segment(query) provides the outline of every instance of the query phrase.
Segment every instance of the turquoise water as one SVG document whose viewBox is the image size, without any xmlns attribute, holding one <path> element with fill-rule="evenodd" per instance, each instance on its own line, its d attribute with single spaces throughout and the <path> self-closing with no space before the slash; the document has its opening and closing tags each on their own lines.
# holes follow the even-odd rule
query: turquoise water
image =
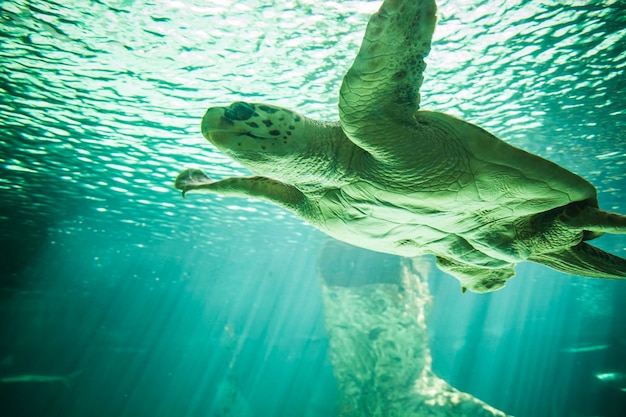
<svg viewBox="0 0 626 417">
<path fill-rule="evenodd" d="M 317 119 L 336 120 L 339 85 L 357 51 L 368 17 L 380 2 L 276 1 L 7 1 L 0 2 L 0 127 L 0 178 L 1 298 L 0 379 L 18 375 L 64 376 L 83 370 L 68 382 L 0 383 L 0 416 L 200 416 L 237 415 L 274 416 L 337 416 L 338 389 L 333 374 L 317 274 L 317 258 L 327 238 L 287 212 L 264 202 L 207 195 L 184 198 L 171 186 L 178 171 L 187 166 L 203 167 L 214 179 L 247 173 L 245 169 L 217 152 L 200 134 L 199 123 L 206 108 L 242 99 L 286 106 Z M 483 126 L 510 143 L 550 159 L 590 180 L 598 188 L 601 207 L 626 214 L 626 5 L 619 1 L 462 1 L 439 1 L 439 20 L 422 90 L 422 107 L 455 115 Z M 626 412 L 626 282 L 592 280 L 560 274 L 537 265 L 523 264 L 504 290 L 488 295 L 462 294 L 455 279 L 433 269 L 429 280 L 434 301 L 428 319 L 434 371 L 453 386 L 515 416 L 623 416 Z M 625 239 L 604 236 L 597 245 L 626 257 Z M 600 374 L 623 376 L 609 381 Z"/>
</svg>

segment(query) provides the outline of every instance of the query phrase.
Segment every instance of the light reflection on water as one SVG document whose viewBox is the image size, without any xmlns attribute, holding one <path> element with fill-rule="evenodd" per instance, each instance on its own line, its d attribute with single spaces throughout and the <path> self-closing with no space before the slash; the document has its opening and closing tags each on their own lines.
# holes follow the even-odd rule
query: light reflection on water
<svg viewBox="0 0 626 417">
<path fill-rule="evenodd" d="M 165 2 L 116 4 L 95 2 L 88 7 L 80 3 L 67 7 L 58 2 L 3 2 L 2 72 L 2 123 L 8 133 L 3 142 L 3 167 L 12 183 L 2 186 L 8 190 L 20 190 L 39 197 L 40 210 L 53 205 L 34 178 L 26 178 L 25 173 L 67 184 L 56 188 L 73 195 L 101 193 L 104 199 L 113 185 L 92 189 L 95 184 L 121 172 L 130 183 L 113 191 L 127 192 L 131 208 L 139 195 L 157 205 L 170 197 L 177 204 L 187 205 L 164 193 L 178 169 L 189 164 L 205 167 L 211 176 L 222 177 L 246 172 L 240 167 L 212 149 L 199 134 L 199 121 L 206 107 L 242 99 L 280 104 L 321 119 L 336 119 L 337 88 L 359 45 L 364 25 L 376 2 L 299 2 L 265 5 L 250 3 Z M 624 77 L 626 33 L 621 25 L 625 16 L 617 3 L 565 6 L 549 2 L 440 2 L 440 19 L 422 93 L 422 106 L 459 115 L 493 131 L 504 139 L 569 167 L 597 184 L 602 198 L 621 208 L 619 192 L 623 183 L 624 145 Z M 150 218 L 161 220 L 160 213 L 152 212 Z M 610 154 L 612 164 L 602 162 Z M 218 205 L 216 213 L 225 214 Z"/>
</svg>

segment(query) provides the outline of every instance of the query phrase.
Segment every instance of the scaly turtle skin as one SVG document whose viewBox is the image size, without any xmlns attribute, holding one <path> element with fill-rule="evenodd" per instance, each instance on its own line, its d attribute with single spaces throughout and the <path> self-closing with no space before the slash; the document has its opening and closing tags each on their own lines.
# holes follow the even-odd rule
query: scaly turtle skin
<svg viewBox="0 0 626 417">
<path fill-rule="evenodd" d="M 626 233 L 626 216 L 599 210 L 595 189 L 589 182 L 551 162 L 511 146 L 478 127 L 445 114 L 419 110 L 419 91 L 436 21 L 436 5 L 434 0 L 386 0 L 369 22 L 360 50 L 340 89 L 339 123 L 318 122 L 286 109 L 268 105 L 237 102 L 229 106 L 209 108 L 202 121 L 202 134 L 219 149 L 259 176 L 228 178 L 214 182 L 198 169 L 187 169 L 180 173 L 174 185 L 184 193 L 200 191 L 247 197 L 260 197 L 283 206 L 334 238 L 368 249 L 409 257 L 434 253 L 439 267 L 458 278 L 463 287 L 479 293 L 499 289 L 514 273 L 514 264 L 528 259 L 568 273 L 599 278 L 626 278 L 626 262 L 584 242 L 605 233 Z"/>
</svg>

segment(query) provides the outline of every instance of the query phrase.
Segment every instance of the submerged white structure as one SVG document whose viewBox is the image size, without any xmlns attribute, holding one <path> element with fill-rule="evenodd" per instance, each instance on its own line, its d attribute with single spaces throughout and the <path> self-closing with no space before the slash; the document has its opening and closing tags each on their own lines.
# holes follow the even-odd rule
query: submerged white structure
<svg viewBox="0 0 626 417">
<path fill-rule="evenodd" d="M 432 358 L 427 341 L 426 316 L 431 299 L 427 281 L 429 263 L 397 257 L 379 258 L 378 262 L 363 266 L 352 255 L 361 250 L 332 242 L 320 255 L 319 274 L 322 287 L 326 326 L 330 341 L 330 354 L 339 389 L 339 417 L 491 417 L 507 415 L 469 394 L 458 391 L 433 373 L 431 367 Z"/>
</svg>

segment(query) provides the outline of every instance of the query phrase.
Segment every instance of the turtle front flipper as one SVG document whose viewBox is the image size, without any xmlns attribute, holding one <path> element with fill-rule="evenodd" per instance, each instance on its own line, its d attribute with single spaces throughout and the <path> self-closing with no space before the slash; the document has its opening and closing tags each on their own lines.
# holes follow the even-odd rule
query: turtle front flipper
<svg viewBox="0 0 626 417">
<path fill-rule="evenodd" d="M 422 83 L 425 64 L 423 59 L 430 51 L 432 37 L 436 22 L 436 5 L 434 0 L 386 0 L 378 12 L 371 17 L 359 52 L 351 68 L 344 78 L 340 91 L 339 110 L 342 128 L 351 140 L 366 150 L 377 145 L 373 143 L 359 143 L 364 140 L 359 130 L 364 129 L 370 132 L 377 119 L 412 120 L 414 114 L 419 108 L 419 90 Z M 371 132 L 365 137 L 372 137 Z"/>
<path fill-rule="evenodd" d="M 575 275 L 596 278 L 621 279 L 626 279 L 626 259 L 611 254 L 589 244 L 582 242 L 575 246 L 554 252 L 532 255 L 528 260 L 543 264 L 556 270 Z"/>
<path fill-rule="evenodd" d="M 574 246 L 563 248 L 557 251 L 549 251 L 533 254 L 529 260 L 543 264 L 557 270 L 575 275 L 598 278 L 619 279 L 626 279 L 626 259 L 608 253 L 585 242 L 581 242 Z M 605 233 L 622 234 L 626 233 L 626 216 L 601 210 L 588 202 L 576 202 L 565 206 L 557 218 L 557 230 L 564 228 L 575 231 L 583 231 L 583 240 L 591 240 Z"/>
<path fill-rule="evenodd" d="M 308 200 L 301 191 L 290 185 L 265 177 L 260 176 L 250 177 L 232 177 L 217 181 L 213 181 L 202 171 L 198 169 L 185 169 L 176 177 L 174 187 L 182 191 L 183 197 L 190 192 L 204 192 L 215 193 L 229 196 L 250 197 L 262 198 L 282 206 L 304 217 L 307 210 L 305 210 Z"/>
<path fill-rule="evenodd" d="M 174 186 L 177 189 L 181 190 L 183 198 L 184 198 L 187 192 L 200 189 L 216 182 L 212 180 L 201 170 L 197 169 L 192 169 L 188 168 L 180 172 L 178 176 L 176 177 Z"/>
</svg>

